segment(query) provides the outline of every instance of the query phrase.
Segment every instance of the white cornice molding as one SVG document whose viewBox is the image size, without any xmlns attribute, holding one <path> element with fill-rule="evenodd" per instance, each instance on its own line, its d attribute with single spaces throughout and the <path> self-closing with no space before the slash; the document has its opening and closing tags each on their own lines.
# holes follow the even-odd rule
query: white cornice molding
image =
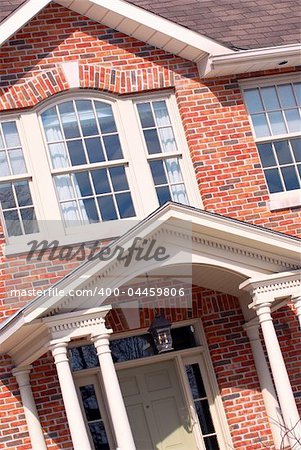
<svg viewBox="0 0 301 450">
<path fill-rule="evenodd" d="M 240 289 L 248 291 L 253 298 L 253 303 L 248 307 L 252 308 L 259 304 L 267 302 L 273 302 L 282 298 L 288 297 L 291 298 L 301 296 L 301 274 L 300 270 L 296 270 L 296 271 L 279 273 L 270 275 L 254 280 L 251 279 L 244 282 L 240 285 Z"/>
</svg>

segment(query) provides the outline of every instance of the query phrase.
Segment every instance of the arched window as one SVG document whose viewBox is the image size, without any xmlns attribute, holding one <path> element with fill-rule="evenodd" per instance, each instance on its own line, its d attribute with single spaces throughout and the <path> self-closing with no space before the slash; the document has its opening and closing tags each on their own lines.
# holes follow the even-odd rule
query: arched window
<svg viewBox="0 0 301 450">
<path fill-rule="evenodd" d="M 65 101 L 44 111 L 41 115 L 44 132 L 52 167 L 54 182 L 63 218 L 67 226 L 134 217 L 135 211 L 127 177 L 124 157 L 111 105 L 102 101 L 85 99 L 78 99 Z"/>
</svg>

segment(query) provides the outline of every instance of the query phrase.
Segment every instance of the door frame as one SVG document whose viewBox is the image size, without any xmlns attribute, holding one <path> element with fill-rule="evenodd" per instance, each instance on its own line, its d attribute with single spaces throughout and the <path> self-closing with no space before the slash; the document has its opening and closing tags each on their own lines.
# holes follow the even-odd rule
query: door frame
<svg viewBox="0 0 301 450">
<path fill-rule="evenodd" d="M 210 411 L 220 447 L 222 449 L 228 450 L 233 448 L 232 439 L 230 434 L 226 417 L 214 370 L 206 340 L 205 333 L 200 319 L 189 319 L 184 321 L 180 321 L 173 324 L 173 328 L 188 326 L 193 326 L 197 346 L 192 348 L 181 350 L 168 352 L 160 354 L 123 362 L 115 363 L 115 368 L 117 372 L 123 369 L 128 369 L 153 364 L 158 364 L 163 361 L 174 360 L 177 378 L 182 389 L 183 397 L 191 416 L 191 420 L 193 424 L 193 432 L 196 443 L 199 450 L 205 450 L 204 441 L 202 435 L 185 369 L 185 364 L 195 363 L 199 364 L 200 369 L 208 399 Z M 110 448 L 116 448 L 112 423 L 108 412 L 106 396 L 102 382 L 101 371 L 99 367 L 97 367 L 74 372 L 73 373 L 75 381 L 79 378 L 89 377 L 91 375 L 96 375 L 99 382 L 100 390 L 100 397 L 104 403 L 100 413 L 104 414 L 103 420 L 106 427 Z M 110 340 L 119 339 L 144 334 L 148 329 L 137 329 L 126 332 L 117 333 L 110 336 Z M 87 345 L 87 341 L 78 341 L 75 343 L 71 343 L 70 347 L 83 345 Z M 85 420 L 85 414 L 83 410 L 83 415 Z"/>
</svg>

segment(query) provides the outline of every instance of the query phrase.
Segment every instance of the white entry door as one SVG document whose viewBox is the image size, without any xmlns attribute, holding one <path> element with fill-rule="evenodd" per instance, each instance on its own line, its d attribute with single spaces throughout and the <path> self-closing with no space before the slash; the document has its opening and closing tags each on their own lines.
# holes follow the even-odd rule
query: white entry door
<svg viewBox="0 0 301 450">
<path fill-rule="evenodd" d="M 128 369 L 123 369 L 118 371 L 118 376 L 134 438 L 137 450 L 197 450 L 197 448 L 192 430 L 190 417 L 178 378 L 174 361 L 168 361 L 157 364 L 150 364 Z"/>
</svg>

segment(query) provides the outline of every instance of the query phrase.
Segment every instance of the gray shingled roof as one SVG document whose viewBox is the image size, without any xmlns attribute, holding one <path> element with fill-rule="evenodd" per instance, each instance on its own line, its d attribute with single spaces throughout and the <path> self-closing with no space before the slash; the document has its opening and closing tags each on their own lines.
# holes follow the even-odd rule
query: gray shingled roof
<svg viewBox="0 0 301 450">
<path fill-rule="evenodd" d="M 255 0 L 251 2 L 247 0 L 128 0 L 129 2 L 215 40 L 232 48 L 247 49 L 274 46 L 300 42 L 301 0 Z M 0 22 L 25 1 L 23 0 L 0 0 Z"/>
</svg>

